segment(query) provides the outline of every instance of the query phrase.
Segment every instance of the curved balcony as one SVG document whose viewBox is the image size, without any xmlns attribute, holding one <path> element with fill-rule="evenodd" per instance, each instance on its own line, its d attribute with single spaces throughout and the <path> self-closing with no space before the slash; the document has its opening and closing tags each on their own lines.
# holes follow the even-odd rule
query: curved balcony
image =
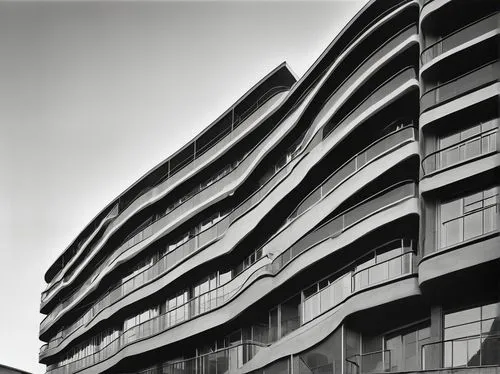
<svg viewBox="0 0 500 374">
<path fill-rule="evenodd" d="M 140 371 L 138 374 L 172 374 L 176 373 L 189 374 L 219 374 L 230 373 L 236 369 L 240 368 L 254 357 L 260 350 L 264 346 L 260 343 L 252 341 L 246 341 L 236 345 L 192 358 L 163 364 L 161 367 L 156 367 Z"/>
<path fill-rule="evenodd" d="M 355 42 L 348 46 L 345 50 L 330 67 L 325 68 L 318 76 L 308 87 L 302 96 L 304 96 L 311 87 L 315 85 L 325 74 L 329 69 L 329 74 L 334 69 L 339 62 L 350 50 L 354 48 L 357 43 L 368 35 L 378 26 L 392 17 L 399 12 L 412 5 L 411 3 L 406 3 L 408 4 L 394 6 L 393 8 L 389 9 L 381 15 L 375 19 L 358 33 Z M 134 201 L 127 210 L 131 210 L 133 206 L 140 205 L 150 198 L 143 195 Z M 154 191 L 152 190 L 148 193 L 155 196 L 161 193 L 161 191 Z M 47 302 L 48 295 L 43 295 L 42 300 L 43 302 Z M 111 227 L 115 227 L 118 223 L 114 221 Z M 171 180 L 170 185 L 177 181 L 175 180 Z M 55 287 L 51 285 L 50 287 L 52 291 Z M 237 137 L 234 134 L 232 138 Z M 158 187 L 154 188 L 158 190 Z"/>
<path fill-rule="evenodd" d="M 399 250 L 403 253 L 356 272 L 351 271 L 338 278 L 320 291 L 304 300 L 300 305 L 302 312 L 302 323 L 294 319 L 286 321 L 294 325 L 293 330 L 297 329 L 323 313 L 337 306 L 353 294 L 368 287 L 377 286 L 381 284 L 414 274 L 414 262 L 415 257 L 410 247 L 405 245 L 412 241 L 400 239 L 384 244 L 384 246 L 394 244 L 394 250 Z M 149 374 L 171 372 L 182 367 L 183 373 L 204 374 L 207 366 L 200 364 L 207 355 L 162 365 L 161 368 L 156 367 L 139 372 Z M 225 373 L 230 366 L 235 369 L 244 366 L 235 364 L 228 365 L 225 353 L 222 359 L 223 365 L 217 366 L 212 363 L 211 368 L 217 367 L 217 373 Z M 273 327 L 268 327 L 268 334 L 262 336 L 268 345 L 274 343 L 277 337 Z M 252 347 L 250 353 L 245 355 L 244 364 L 252 359 L 265 344 L 259 341 L 256 351 Z M 236 346 L 218 351 L 223 352 L 236 349 Z M 266 335 L 272 336 L 271 340 L 266 339 Z M 363 279 L 363 285 L 357 280 Z M 209 354 L 216 356 L 216 352 Z M 191 364 L 198 361 L 197 365 Z M 218 372 L 218 368 L 223 369 Z M 193 371 L 198 368 L 197 372 Z"/>
<path fill-rule="evenodd" d="M 172 170 L 168 169 L 168 172 L 165 178 L 159 181 L 147 191 L 141 194 L 118 212 L 118 218 L 113 221 L 106 229 L 103 238 L 111 233 L 130 216 L 146 205 L 154 198 L 156 199 L 163 196 L 173 187 L 197 170 L 201 164 L 206 164 L 208 160 L 214 159 L 236 139 L 240 137 L 256 126 L 240 126 L 244 121 L 251 120 L 260 119 L 269 113 L 279 105 L 286 94 L 278 95 L 288 91 L 290 87 L 282 86 L 272 88 L 261 96 L 252 107 L 248 108 L 246 112 L 236 119 L 230 132 L 223 133 L 211 143 L 207 144 L 201 149 L 191 155 Z M 42 302 L 46 301 L 53 291 L 56 285 L 67 281 L 75 271 L 66 274 L 62 278 L 62 270 L 53 279 L 47 290 L 42 293 Z M 102 239 L 94 245 L 94 249 L 103 243 Z"/>
<path fill-rule="evenodd" d="M 102 270 L 115 262 L 126 250 L 152 236 L 156 232 L 161 229 L 160 220 L 150 225 L 124 245 L 103 263 L 99 267 L 81 288 L 71 295 L 66 300 L 58 305 L 41 323 L 41 333 L 45 332 L 49 324 L 54 321 L 58 314 L 75 300 L 83 294 L 86 289 L 96 280 L 96 277 L 103 275 Z M 396 74 L 384 83 L 383 87 L 379 90 L 375 90 L 364 102 L 373 103 L 381 99 L 379 96 L 394 92 L 394 89 L 410 78 L 414 78 L 414 72 L 410 67 Z M 351 119 L 362 111 L 366 111 L 367 107 L 363 105 L 354 109 L 342 122 L 348 119 Z M 183 250 L 192 253 L 196 248 L 191 240 L 190 242 L 182 246 Z M 239 211 L 248 209 L 246 207 L 241 206 L 235 209 Z M 249 157 L 248 155 L 239 166 L 243 169 L 242 165 Z M 227 221 L 223 221 L 220 225 L 227 225 Z M 307 139 L 304 139 L 303 144 L 307 144 Z M 256 199 L 252 199 L 252 206 Z M 261 146 L 263 139 L 257 147 Z M 185 248 L 191 246 L 191 250 Z M 224 177 L 228 178 L 231 173 Z M 310 138 L 314 134 L 309 134 Z M 152 230 L 154 226 L 157 230 Z M 181 253 L 180 249 L 177 253 Z M 312 94 L 309 99 L 313 97 Z M 253 150 L 250 154 L 254 153 Z M 315 83 L 314 81 L 311 86 Z"/>
<path fill-rule="evenodd" d="M 88 245 L 95 237 L 104 226 L 110 221 L 117 217 L 119 213 L 119 205 L 117 202 L 115 205 L 106 216 L 99 224 L 83 243 L 77 247 L 77 252 L 84 247 Z M 46 289 L 41 294 L 41 305 L 46 301 L 48 296 L 53 292 L 54 292 L 56 287 L 60 283 L 56 282 L 52 282 L 47 285 Z M 60 269 L 58 273 L 54 277 L 55 280 L 61 273 L 63 269 Z M 74 258 L 67 263 L 69 264 L 74 262 Z"/>
<path fill-rule="evenodd" d="M 280 254 L 273 262 L 273 272 L 278 272 L 284 267 L 294 258 L 312 246 L 316 245 L 320 242 L 339 235 L 350 227 L 383 209 L 385 209 L 391 206 L 416 195 L 416 184 L 410 181 L 404 181 L 390 187 L 364 200 L 353 207 L 331 219 L 305 236 L 300 239 Z"/>
<path fill-rule="evenodd" d="M 400 12 L 412 5 L 412 1 L 405 4 L 398 4 L 386 10 L 375 18 L 361 30 L 358 33 L 353 39 L 354 39 L 336 59 L 331 66 L 327 66 L 309 85 L 307 89 L 316 84 L 319 79 L 322 78 L 326 71 L 330 70 L 330 73 L 347 54 L 362 40 L 380 25 L 393 17 L 399 12 Z M 201 155 L 199 151 L 194 157 L 194 161 Z M 263 98 L 270 94 L 264 93 Z M 276 88 L 274 87 L 269 91 L 272 91 Z M 223 139 L 218 141 L 220 142 L 227 139 Z M 260 102 L 264 101 L 261 97 Z M 251 107 L 247 112 L 251 111 Z M 239 122 L 243 122 L 242 118 Z M 138 199 L 142 197 L 139 195 Z M 238 117 L 241 118 L 242 114 Z"/>
<path fill-rule="evenodd" d="M 332 122 L 327 123 L 323 128 L 323 139 L 328 137 L 333 131 L 343 123 L 350 122 L 361 112 L 365 112 L 369 108 L 375 106 L 383 97 L 387 97 L 394 93 L 395 88 L 403 83 L 416 78 L 415 70 L 413 66 L 408 66 L 394 74 L 371 92 L 361 102 L 339 121 L 334 123 Z"/>
<path fill-rule="evenodd" d="M 231 223 L 235 221 L 257 203 L 279 183 L 290 170 L 288 163 L 259 189 L 238 206 L 228 215 L 214 226 L 206 229 L 187 242 L 182 244 L 167 255 L 169 261 L 168 270 L 194 253 L 212 243 L 222 236 Z M 51 322 L 55 320 L 62 311 L 85 293 L 89 287 L 99 281 L 104 274 L 103 270 L 119 263 L 129 249 L 151 237 L 162 229 L 163 218 L 152 223 L 142 231 L 125 243 L 109 257 L 103 261 L 82 286 L 62 302 L 46 316 L 40 325 L 40 330 L 43 334 Z M 284 117 L 275 127 L 283 123 L 288 123 L 277 136 L 281 136 L 296 119 L 313 98 L 314 91 L 311 91 L 316 81 L 314 81 Z M 246 172 L 250 163 L 256 164 L 256 157 L 249 157 L 259 151 L 263 152 L 269 136 L 260 141 L 258 145 L 248 154 L 239 165 L 240 173 Z M 293 155 L 296 159 L 302 149 L 299 147 Z M 224 176 L 225 177 L 236 175 L 234 171 Z"/>
<path fill-rule="evenodd" d="M 331 237 L 336 236 L 350 227 L 381 210 L 386 209 L 404 200 L 414 197 L 416 192 L 414 183 L 408 181 L 399 183 L 384 190 L 367 199 L 334 218 L 318 229 L 308 234 L 309 239 L 300 241 L 277 257 L 270 264 L 264 256 L 252 266 L 246 269 L 241 276 L 236 277 L 227 283 L 215 289 L 190 300 L 186 303 L 120 333 L 118 338 L 102 349 L 84 358 L 61 367 L 53 367 L 46 372 L 51 373 L 66 373 L 76 371 L 106 360 L 124 347 L 137 341 L 157 334 L 222 306 L 233 300 L 251 283 L 261 276 L 274 276 L 279 272 L 294 258 L 311 247 Z"/>
<path fill-rule="evenodd" d="M 424 93 L 421 98 L 420 103 L 420 109 L 421 113 L 445 102 L 474 90 L 481 88 L 491 83 L 498 81 L 500 75 L 499 73 L 500 65 L 498 60 L 493 63 L 486 64 L 476 69 L 435 87 Z"/>
<path fill-rule="evenodd" d="M 318 123 L 322 122 L 327 118 L 331 117 L 333 113 L 341 107 L 353 92 L 375 72 L 383 65 L 399 53 L 401 53 L 412 44 L 418 44 L 417 30 L 416 25 L 412 24 L 399 32 L 377 49 L 369 56 L 357 66 L 355 70 L 344 80 L 334 92 L 325 99 L 323 106 L 318 114 L 313 121 L 312 125 L 308 131 L 312 132 L 316 131 Z"/>
<path fill-rule="evenodd" d="M 57 340 L 62 341 L 81 326 L 89 323 L 99 312 L 137 289 L 163 275 L 177 265 L 196 252 L 201 250 L 220 238 L 227 230 L 230 225 L 265 197 L 290 171 L 289 165 L 293 159 L 286 164 L 262 186 L 221 220 L 170 251 L 156 261 L 143 271 L 126 281 L 107 291 L 84 316 L 69 327 L 65 329 L 61 337 L 57 337 Z M 59 304 L 42 322 L 40 330 L 56 319 L 60 312 L 83 294 L 105 267 L 112 265 L 124 251 L 111 257 L 100 265 L 84 285 L 67 299 Z M 60 344 L 49 345 L 49 349 Z"/>
<path fill-rule="evenodd" d="M 304 300 L 302 306 L 302 325 L 307 323 L 315 318 L 340 304 L 351 295 L 367 288 L 411 274 L 416 273 L 416 257 L 412 250 L 411 246 L 404 245 L 410 241 L 397 240 L 384 245 L 394 244 L 394 249 L 400 249 L 399 254 L 394 255 L 390 258 L 373 264 L 357 271 L 352 264 L 351 270 L 341 276 L 319 291 Z"/>
<path fill-rule="evenodd" d="M 363 168 L 375 160 L 409 142 L 417 140 L 414 127 L 405 127 L 379 139 L 352 157 L 340 167 L 327 177 L 321 184 L 300 202 L 296 209 L 292 212 L 288 218 L 289 222 L 308 210 L 333 191 L 338 186 L 349 178 L 362 168 Z"/>
<path fill-rule="evenodd" d="M 475 21 L 441 38 L 424 49 L 421 54 L 421 64 L 425 65 L 438 56 L 447 52 L 456 47 L 466 43 L 478 37 L 498 28 L 498 11 L 492 14 Z"/>
<path fill-rule="evenodd" d="M 489 154 L 497 151 L 498 119 L 493 119 L 482 125 L 489 129 L 478 134 L 470 136 L 456 143 L 428 154 L 422 161 L 422 165 L 423 175 L 426 176 L 437 171 L 450 168 L 458 165 Z"/>
<path fill-rule="evenodd" d="M 74 323 L 57 334 L 47 345 L 50 350 L 57 347 L 66 339 L 82 326 L 86 326 L 104 309 L 115 303 L 136 290 L 162 276 L 178 262 L 192 253 L 196 249 L 196 243 L 209 243 L 225 232 L 230 224 L 258 201 L 262 199 L 288 172 L 285 167 L 276 174 L 259 190 L 229 215 L 212 227 L 199 234 L 199 238 L 191 238 L 195 245 L 185 243 L 180 247 L 164 256 L 140 273 L 113 288 L 102 297 L 87 313 Z M 415 128 L 406 127 L 387 135 L 373 143 L 355 156 L 336 171 L 318 188 L 322 191 L 321 198 L 327 195 L 358 171 L 377 159 L 415 140 Z M 252 263 L 262 256 L 262 247 L 249 257 L 248 263 Z M 54 353 L 45 349 L 40 354 L 40 359 Z M 305 205 L 301 203 L 299 207 L 303 210 Z M 306 198 L 305 202 L 312 203 L 310 199 Z M 182 253 L 174 254 L 178 250 Z"/>
<path fill-rule="evenodd" d="M 84 315 L 71 325 L 60 332 L 47 344 L 43 346 L 40 352 L 40 358 L 43 358 L 53 353 L 47 351 L 47 349 L 52 349 L 57 347 L 66 339 L 82 327 L 88 325 L 101 311 L 114 304 L 128 295 L 164 275 L 182 261 L 200 249 L 208 245 L 223 235 L 227 230 L 230 225 L 252 207 L 262 200 L 290 171 L 290 162 L 285 165 L 258 190 L 244 201 L 229 214 L 213 226 L 208 228 L 186 242 L 167 253 L 142 271 L 130 278 L 107 291 Z"/>
</svg>

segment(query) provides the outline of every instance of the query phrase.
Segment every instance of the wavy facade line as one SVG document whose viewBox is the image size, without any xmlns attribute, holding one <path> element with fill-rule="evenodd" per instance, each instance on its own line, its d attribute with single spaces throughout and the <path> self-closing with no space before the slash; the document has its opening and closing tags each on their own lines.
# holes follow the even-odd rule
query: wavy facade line
<svg viewBox="0 0 500 374">
<path fill-rule="evenodd" d="M 39 358 L 50 374 L 88 373 L 201 374 L 247 373 L 328 374 L 364 374 L 384 372 L 476 371 L 492 374 L 500 370 L 500 196 L 499 77 L 500 6 L 495 0 L 371 0 L 343 29 L 302 78 L 297 79 L 284 62 L 268 74 L 197 137 L 145 175 L 98 214 L 45 273 L 48 285 L 41 298 L 41 312 L 47 315 L 40 325 L 41 348 Z"/>
</svg>

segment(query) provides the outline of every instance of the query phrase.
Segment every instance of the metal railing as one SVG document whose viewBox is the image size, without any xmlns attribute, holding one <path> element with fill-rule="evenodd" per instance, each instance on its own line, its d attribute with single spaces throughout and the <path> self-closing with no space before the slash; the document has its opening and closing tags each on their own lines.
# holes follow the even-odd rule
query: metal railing
<svg viewBox="0 0 500 374">
<path fill-rule="evenodd" d="M 302 324 L 306 323 L 338 305 L 349 296 L 367 287 L 372 286 L 413 273 L 415 268 L 413 264 L 416 258 L 413 252 L 408 251 L 389 259 L 381 262 L 356 272 L 352 270 L 341 276 L 327 286 L 305 299 L 302 305 Z M 406 248 L 401 247 L 403 251 Z"/>
<path fill-rule="evenodd" d="M 376 351 L 367 353 L 353 355 L 345 359 L 347 364 L 348 361 L 352 365 L 345 365 L 352 369 L 347 372 L 350 374 L 365 374 L 385 372 L 391 372 L 391 350 L 380 350 Z"/>
<path fill-rule="evenodd" d="M 493 365 L 500 365 L 500 334 L 483 334 L 429 343 L 425 344 L 421 347 L 422 351 L 422 370 L 428 370 L 445 368 L 470 367 Z"/>
<path fill-rule="evenodd" d="M 325 68 L 323 72 L 311 83 L 308 89 L 310 89 L 322 76 L 322 74 L 328 70 L 328 68 Z M 96 274 L 89 279 L 91 279 L 90 284 L 95 278 Z M 212 226 L 212 228 L 208 229 L 207 228 L 207 232 L 209 230 L 215 231 Z M 97 272 L 94 273 L 99 273 L 102 268 L 99 268 Z M 72 332 L 77 329 L 71 329 L 72 331 L 70 332 Z M 308 91 L 304 92 L 303 97 L 307 92 Z M 58 338 L 58 340 L 61 340 L 63 338 Z M 59 312 L 61 308 L 59 308 Z M 297 100 L 300 101 L 300 100 L 301 99 Z M 190 252 L 189 249 L 188 252 Z M 45 349 L 42 350 L 45 351 Z M 142 240 L 144 240 L 143 238 Z M 65 306 L 67 306 L 66 304 Z M 74 324 L 73 326 L 75 326 Z M 147 236 L 147 233 L 146 234 Z"/>
<path fill-rule="evenodd" d="M 230 224 L 242 215 L 258 202 L 273 188 L 280 182 L 283 177 L 291 171 L 291 163 L 299 154 L 300 148 L 294 154 L 292 159 L 274 174 L 269 180 L 240 204 L 230 213 L 224 218 L 214 225 L 199 233 L 186 242 L 180 245 L 167 254 L 168 257 L 167 262 L 173 266 L 200 248 L 209 244 L 221 236 L 226 231 Z M 104 268 L 112 264 L 126 251 L 137 244 L 147 239 L 159 231 L 169 222 L 174 219 L 168 214 L 150 224 L 128 241 L 123 244 L 108 257 L 103 260 L 84 284 L 61 302 L 45 318 L 40 325 L 42 330 L 66 307 L 83 294 L 94 281 Z M 206 198 L 212 196 L 219 187 L 215 182 L 202 191 L 204 195 L 193 196 L 189 201 L 193 200 L 188 208 L 183 204 L 179 206 L 184 208 L 182 213 Z M 247 170 L 249 165 L 254 159 L 248 155 L 253 154 L 255 149 L 248 154 L 238 166 L 222 178 L 227 178 L 230 174 L 235 180 Z M 263 140 L 256 147 L 262 146 L 265 144 Z M 195 201 L 192 199 L 196 197 Z"/>
<path fill-rule="evenodd" d="M 498 131 L 498 127 L 496 127 L 468 137 L 456 143 L 440 149 L 429 154 L 422 159 L 422 168 L 424 176 L 435 171 L 472 158 L 492 152 L 497 150 L 496 140 Z M 488 122 L 498 122 L 498 118 Z"/>
<path fill-rule="evenodd" d="M 273 272 L 277 272 L 281 269 L 294 258 L 307 249 L 327 239 L 338 235 L 354 224 L 368 217 L 401 201 L 414 197 L 416 193 L 416 184 L 412 181 L 402 181 L 364 200 L 352 207 L 336 216 L 300 239 L 274 259 L 273 264 Z"/>
<path fill-rule="evenodd" d="M 249 361 L 259 352 L 261 348 L 266 346 L 256 342 L 245 342 L 226 348 L 188 359 L 163 364 L 163 365 L 140 371 L 138 374 L 218 374 L 229 373 L 233 370 L 239 368 Z"/>
<path fill-rule="evenodd" d="M 353 283 L 353 292 L 355 292 L 370 286 L 407 274 L 413 273 L 415 256 L 413 252 L 406 252 L 379 263 L 374 264 L 368 267 L 355 272 L 352 277 Z"/>
<path fill-rule="evenodd" d="M 340 84 L 324 101 L 323 106 L 314 120 L 313 125 L 317 119 L 322 119 L 329 110 L 331 110 L 341 97 L 346 91 L 355 87 L 354 83 L 358 79 L 368 70 L 374 66 L 385 55 L 411 36 L 417 34 L 417 24 L 410 24 L 390 38 L 390 39 L 378 48 L 361 62 Z M 311 131 L 313 130 L 314 126 L 311 126 Z M 346 97 L 344 101 L 348 101 Z"/>
<path fill-rule="evenodd" d="M 239 276 L 213 290 L 208 291 L 160 315 L 124 331 L 120 333 L 119 337 L 103 348 L 89 356 L 56 369 L 72 370 L 65 367 L 86 367 L 106 359 L 111 356 L 123 347 L 136 341 L 159 333 L 202 314 L 206 313 L 225 304 L 239 293 L 251 276 L 256 277 L 262 273 L 276 274 L 284 265 L 279 256 L 273 262 L 258 266 L 251 266 L 255 270 L 245 279 Z M 339 217 L 343 217 L 347 214 L 355 212 L 352 217 L 358 217 L 361 212 L 367 215 L 375 213 L 372 209 L 366 210 L 364 204 L 385 201 L 384 207 L 390 206 L 404 199 L 415 195 L 415 183 L 402 182 L 369 198 L 348 211 Z M 376 211 L 382 208 L 379 204 L 371 205 Z M 349 227 L 361 219 L 358 218 L 351 222 L 348 218 Z M 66 371 L 56 371 L 50 370 L 49 373 L 66 373 Z M 260 263 L 262 259 L 254 263 L 256 265 Z"/>
<path fill-rule="evenodd" d="M 375 17 L 356 34 L 353 38 L 353 41 L 357 39 L 371 27 L 376 23 L 403 4 L 396 4 Z M 321 79 L 330 68 L 332 66 L 327 65 L 311 82 L 305 89 L 303 93 L 299 97 L 294 105 L 287 114 L 296 107 L 311 90 L 316 83 Z M 153 196 L 143 196 L 141 195 L 131 201 L 127 206 L 122 208 L 119 213 L 122 213 L 123 211 L 132 207 L 132 205 L 136 206 L 140 205 Z M 149 191 L 145 193 L 152 195 L 154 186 L 149 189 L 146 189 L 140 192 Z M 290 87 L 282 86 L 278 86 L 270 89 L 269 91 L 272 91 L 278 88 L 286 87 L 285 91 L 291 88 Z M 55 279 L 59 273 L 60 274 L 63 269 L 62 269 L 52 278 Z M 268 96 L 268 91 L 261 96 L 263 97 Z M 344 51 L 348 49 L 350 45 L 347 45 Z M 49 286 L 51 289 L 57 283 Z M 250 108 L 244 113 L 246 114 L 252 108 Z M 258 99 L 257 102 L 262 102 L 263 100 Z M 111 226 L 115 226 L 117 225 L 113 222 Z M 47 297 L 42 296 L 42 301 Z M 245 118 L 246 119 L 250 114 L 247 114 Z M 244 115 L 240 115 L 241 119 Z M 175 182 L 174 180 L 171 184 Z M 43 292 L 50 291 L 47 290 Z"/>
<path fill-rule="evenodd" d="M 366 110 L 378 102 L 383 98 L 391 94 L 399 86 L 410 79 L 415 79 L 416 75 L 414 67 L 411 65 L 400 70 L 380 84 L 374 89 L 359 103 L 347 114 L 340 120 L 333 122 L 331 121 L 327 122 L 323 128 L 323 139 L 327 137 L 339 126 L 344 122 L 348 123 L 352 121 L 353 118 Z"/>
<path fill-rule="evenodd" d="M 420 100 L 420 111 L 423 112 L 439 104 L 441 104 L 454 98 L 462 95 L 470 91 L 478 89 L 499 79 L 499 71 L 500 65 L 498 60 L 492 63 L 490 62 L 478 68 L 468 72 L 426 91 L 422 96 Z"/>
<path fill-rule="evenodd" d="M 110 357 L 124 347 L 134 342 L 160 333 L 200 315 L 208 312 L 225 304 L 238 293 L 238 292 L 245 284 L 249 277 L 265 267 L 261 265 L 260 267 L 256 266 L 254 271 L 245 279 L 241 277 L 234 278 L 229 282 L 214 289 L 206 292 L 180 305 L 157 316 L 125 330 L 118 332 L 118 337 L 105 346 L 95 351 L 80 359 L 64 365 L 57 367 L 57 364 L 50 368 L 46 373 L 66 373 L 93 365 Z"/>
<path fill-rule="evenodd" d="M 207 235 L 209 230 L 219 232 L 220 225 L 227 225 L 224 230 L 234 221 L 238 218 L 257 202 L 280 182 L 278 175 L 284 176 L 286 170 L 287 174 L 290 170 L 284 166 L 289 166 L 292 159 L 288 164 L 283 166 L 276 174 L 255 192 L 237 207 L 224 219 L 217 223 L 217 230 L 213 226 L 207 229 L 197 235 L 193 240 L 200 236 Z M 107 266 L 114 261 L 128 248 L 124 249 L 120 248 L 118 251 L 113 253 L 114 259 L 109 257 L 101 262 L 99 266 L 87 280 L 85 284 L 78 290 L 73 293 L 66 299 L 67 301 L 59 304 L 40 324 L 40 331 L 44 330 L 51 321 L 54 320 L 58 313 L 79 296 L 78 292 L 92 284 L 103 268 Z M 278 127 L 281 123 L 285 121 L 288 117 L 302 102 L 311 91 L 314 85 L 318 82 L 330 67 L 327 67 L 316 77 L 299 97 L 296 102 L 288 111 L 279 122 L 277 122 L 273 129 Z M 191 240 L 181 246 L 185 251 L 187 246 L 187 256 L 193 252 Z M 149 233 L 150 226 L 143 230 L 145 232 L 140 241 L 144 240 L 151 236 Z M 244 160 L 261 144 L 267 139 L 267 136 L 255 146 L 253 150 L 249 152 Z M 298 148 L 292 157 L 296 157 L 301 149 Z M 142 235 L 139 232 L 136 236 Z M 158 221 L 151 223 L 152 225 Z M 178 256 L 183 258 L 186 256 Z"/>
<path fill-rule="evenodd" d="M 498 26 L 498 16 L 499 12 L 494 13 L 486 16 L 472 22 L 449 34 L 440 38 L 440 39 L 426 47 L 421 54 L 421 62 L 423 66 L 437 56 L 450 50 L 455 47 L 467 42 L 478 36 L 482 35 L 497 28 Z"/>
<path fill-rule="evenodd" d="M 405 127 L 380 138 L 375 141 L 352 157 L 346 162 L 331 174 L 317 187 L 304 198 L 288 218 L 289 221 L 293 220 L 323 199 L 327 195 L 359 170 L 375 160 L 408 142 L 415 140 L 415 129 L 412 127 Z"/>
</svg>

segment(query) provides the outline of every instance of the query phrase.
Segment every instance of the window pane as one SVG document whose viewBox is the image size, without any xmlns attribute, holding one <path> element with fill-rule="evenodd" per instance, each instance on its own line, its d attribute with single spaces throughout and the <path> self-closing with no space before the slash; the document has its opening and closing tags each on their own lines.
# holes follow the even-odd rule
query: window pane
<svg viewBox="0 0 500 374">
<path fill-rule="evenodd" d="M 441 168 L 455 163 L 459 161 L 459 149 L 460 148 L 456 147 L 454 148 L 448 149 L 440 153 L 441 158 L 440 159 L 440 166 Z"/>
<path fill-rule="evenodd" d="M 482 207 L 483 194 L 484 193 L 480 192 L 464 197 L 464 213 L 466 213 Z"/>
<path fill-rule="evenodd" d="M 403 350 L 402 337 L 399 335 L 392 338 L 386 340 L 386 349 L 390 351 L 390 371 L 399 371 L 403 370 L 402 364 Z"/>
<path fill-rule="evenodd" d="M 472 127 L 461 132 L 461 139 L 464 140 L 480 133 L 480 125 L 478 125 L 473 127 Z"/>
<path fill-rule="evenodd" d="M 480 334 L 480 322 L 474 322 L 468 324 L 447 328 L 445 331 L 445 340 L 455 339 L 458 338 L 471 336 Z"/>
<path fill-rule="evenodd" d="M 444 321 L 445 327 L 449 327 L 470 322 L 474 322 L 480 320 L 480 308 L 478 307 L 461 311 L 447 314 L 445 315 L 445 319 Z"/>
<path fill-rule="evenodd" d="M 481 153 L 481 139 L 479 138 L 468 142 L 462 146 L 461 147 L 461 160 L 467 159 L 478 155 Z"/>
<path fill-rule="evenodd" d="M 495 304 L 491 304 L 483 306 L 482 306 L 481 310 L 482 314 L 482 319 L 492 318 L 496 317 L 500 317 L 500 303 L 493 303 Z"/>
<path fill-rule="evenodd" d="M 482 339 L 481 346 L 481 365 L 500 365 L 500 351 L 498 347 L 500 343 L 500 337 L 487 337 Z"/>
<path fill-rule="evenodd" d="M 462 199 L 458 199 L 456 200 L 451 201 L 443 203 L 442 202 L 441 209 L 441 222 L 445 222 L 462 215 Z"/>
<path fill-rule="evenodd" d="M 463 240 L 463 234 L 462 230 L 463 228 L 462 223 L 463 225 L 463 219 L 455 219 L 457 220 L 450 221 L 442 225 L 441 236 L 441 247 L 449 246 L 459 242 Z"/>
<path fill-rule="evenodd" d="M 439 149 L 442 149 L 448 146 L 458 143 L 460 140 L 460 133 L 456 133 L 451 135 L 440 138 L 439 143 Z"/>
<path fill-rule="evenodd" d="M 465 240 L 481 235 L 483 232 L 483 224 L 482 220 L 484 212 L 480 211 L 475 213 L 470 214 L 464 217 L 464 240 Z"/>
</svg>

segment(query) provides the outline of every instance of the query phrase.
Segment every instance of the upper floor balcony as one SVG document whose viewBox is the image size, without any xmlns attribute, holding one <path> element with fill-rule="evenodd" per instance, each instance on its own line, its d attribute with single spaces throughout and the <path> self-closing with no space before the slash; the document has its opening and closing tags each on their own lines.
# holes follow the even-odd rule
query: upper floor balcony
<svg viewBox="0 0 500 374">
<path fill-rule="evenodd" d="M 421 54 L 421 64 L 425 65 L 437 57 L 459 46 L 469 42 L 483 35 L 498 29 L 498 12 L 493 12 L 495 13 L 486 16 L 478 20 L 476 20 L 449 34 L 441 37 L 433 43 L 425 47 Z"/>
<path fill-rule="evenodd" d="M 463 95 L 471 91 L 476 90 L 494 82 L 497 82 L 500 76 L 500 65 L 497 59 L 496 61 L 488 63 L 476 69 L 439 85 L 429 90 L 422 95 L 420 102 L 420 110 L 423 112 L 441 104 Z"/>
<path fill-rule="evenodd" d="M 286 65 L 282 64 L 264 78 L 227 111 L 191 142 L 159 165 L 149 172 L 125 192 L 115 201 L 119 204 L 118 215 L 126 211 L 134 211 L 157 194 L 180 182 L 191 174 L 199 167 L 215 157 L 243 133 L 247 131 L 247 126 L 240 126 L 254 113 L 264 106 L 272 106 L 278 94 L 288 91 L 296 80 Z M 53 288 L 55 284 L 60 282 L 67 264 L 72 263 L 80 251 L 81 247 L 71 258 L 66 258 L 67 249 L 49 269 L 46 274 L 46 278 L 50 283 L 46 292 Z M 73 248 L 76 244 L 77 239 L 68 247 Z M 108 230 L 117 225 L 114 221 Z M 42 302 L 47 296 L 42 293 Z M 155 180 L 152 184 L 148 179 Z"/>
<path fill-rule="evenodd" d="M 381 210 L 385 209 L 407 199 L 416 196 L 415 184 L 411 182 L 402 182 L 369 198 L 335 217 L 319 229 L 309 234 L 309 239 L 300 241 L 270 262 L 264 256 L 239 276 L 218 288 L 200 295 L 173 309 L 140 324 L 118 333 L 117 337 L 111 342 L 83 357 L 61 366 L 55 365 L 49 367 L 48 373 L 69 373 L 90 366 L 107 359 L 126 346 L 135 342 L 155 335 L 198 316 L 209 312 L 226 304 L 238 296 L 248 285 L 249 277 L 255 280 L 262 276 L 276 274 L 298 255 L 313 245 L 331 236 L 335 236 L 357 223 Z M 382 261 L 352 274 L 353 286 L 355 291 L 384 280 L 384 270 L 388 265 L 391 269 L 395 267 L 394 263 L 398 261 L 402 264 L 406 255 L 402 253 L 400 261 L 393 258 L 387 259 L 387 265 L 382 265 Z M 387 274 L 386 278 L 401 275 L 394 271 Z M 401 266 L 402 271 L 406 274 L 411 268 Z"/>
<path fill-rule="evenodd" d="M 40 354 L 41 359 L 49 354 L 68 338 L 88 324 L 103 310 L 114 304 L 136 290 L 162 276 L 178 263 L 198 249 L 207 245 L 223 235 L 233 221 L 237 219 L 263 198 L 281 180 L 286 176 L 289 171 L 285 164 L 282 168 L 277 169 L 276 173 L 258 190 L 230 213 L 214 225 L 204 230 L 194 237 L 163 255 L 139 272 L 117 284 L 96 301 L 92 307 L 79 319 L 56 334 L 47 344 L 42 347 Z M 415 129 L 411 127 L 404 127 L 382 137 L 354 156 L 331 175 L 307 197 L 299 205 L 289 218 L 291 219 L 303 213 L 361 169 L 383 156 L 415 140 Z M 247 258 L 249 266 L 262 257 L 262 249 L 260 249 Z"/>
<path fill-rule="evenodd" d="M 456 133 L 440 139 L 439 144 L 441 148 L 425 156 L 422 162 L 422 168 L 424 176 L 447 169 L 483 156 L 493 153 L 497 151 L 497 146 L 498 128 L 499 120 L 496 118 L 480 124 L 464 131 Z"/>
</svg>

